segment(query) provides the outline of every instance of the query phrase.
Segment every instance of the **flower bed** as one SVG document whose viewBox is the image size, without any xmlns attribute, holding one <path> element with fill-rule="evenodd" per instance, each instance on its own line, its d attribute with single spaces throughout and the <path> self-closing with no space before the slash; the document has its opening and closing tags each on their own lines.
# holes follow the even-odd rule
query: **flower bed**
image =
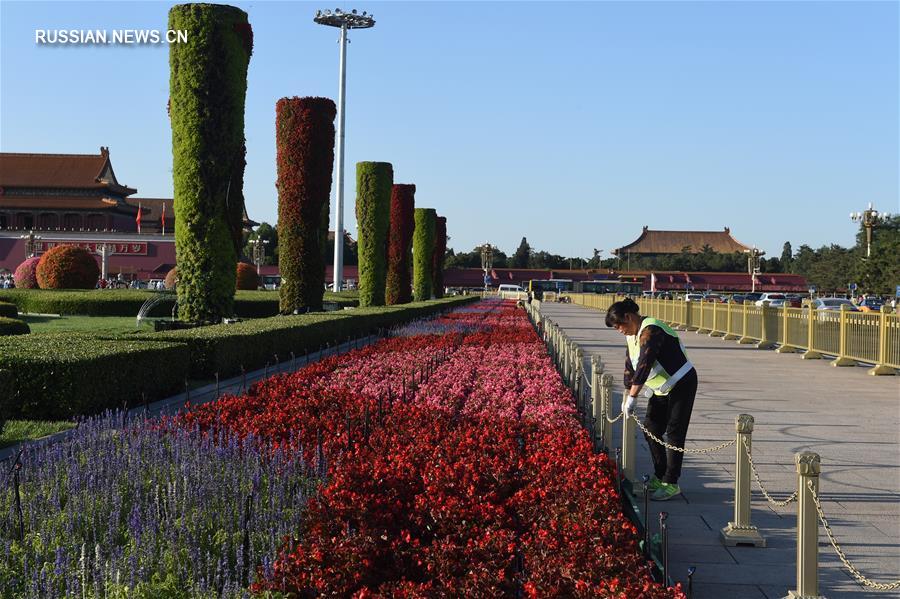
<svg viewBox="0 0 900 599">
<path fill-rule="evenodd" d="M 402 597 L 469 596 L 684 598 L 682 591 L 654 583 L 648 563 L 640 555 L 635 527 L 623 516 L 609 458 L 594 453 L 586 433 L 577 424 L 571 398 L 523 313 L 510 303 L 483 302 L 434 319 L 404 326 L 390 339 L 255 384 L 245 394 L 190 408 L 149 428 L 142 423 L 134 432 L 97 433 L 94 444 L 76 441 L 48 456 L 34 456 L 28 461 L 26 543 L 15 540 L 15 513 L 10 492 L 0 493 L 0 536 L 7 541 L 6 559 L 0 556 L 0 583 L 16 585 L 30 596 L 83 595 L 241 597 L 247 591 L 305 596 Z M 249 495 L 252 518 L 242 516 Z M 90 488 L 102 490 L 91 500 L 84 492 Z M 166 499 L 172 486 L 176 500 Z"/>
</svg>

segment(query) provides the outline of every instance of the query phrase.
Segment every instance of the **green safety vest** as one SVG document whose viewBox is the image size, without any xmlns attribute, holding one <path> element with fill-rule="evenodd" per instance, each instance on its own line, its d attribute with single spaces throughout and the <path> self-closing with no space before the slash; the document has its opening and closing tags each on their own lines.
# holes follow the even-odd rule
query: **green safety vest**
<svg viewBox="0 0 900 599">
<path fill-rule="evenodd" d="M 685 356 L 685 364 L 674 373 L 667 373 L 657 360 L 652 366 L 650 374 L 644 384 L 654 391 L 655 395 L 667 395 L 674 386 L 692 369 L 693 365 L 688 358 L 683 344 L 676 332 L 664 322 L 654 318 L 644 318 L 640 328 L 636 335 L 626 335 L 626 341 L 632 365 L 636 370 L 640 355 L 640 335 L 647 326 L 657 326 L 667 334 L 677 339 L 682 352 Z"/>
</svg>

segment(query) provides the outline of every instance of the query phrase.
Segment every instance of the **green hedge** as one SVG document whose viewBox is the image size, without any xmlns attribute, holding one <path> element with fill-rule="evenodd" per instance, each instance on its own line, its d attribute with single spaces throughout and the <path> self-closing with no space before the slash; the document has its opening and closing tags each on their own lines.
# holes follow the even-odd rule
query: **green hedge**
<svg viewBox="0 0 900 599">
<path fill-rule="evenodd" d="M 387 248 L 391 206 L 391 195 L 393 183 L 393 169 L 391 163 L 381 162 L 358 162 L 357 167 L 357 189 L 356 212 L 358 227 L 358 266 L 360 307 L 385 305 L 385 290 L 387 274 Z"/>
<path fill-rule="evenodd" d="M 24 335 L 30 333 L 30 327 L 26 322 L 17 319 L 0 316 L 0 336 Z"/>
<path fill-rule="evenodd" d="M 413 237 L 413 296 L 415 301 L 429 300 L 433 294 L 433 257 L 436 229 L 436 210 L 429 208 L 416 208 L 414 212 L 415 227 Z"/>
<path fill-rule="evenodd" d="M 141 306 L 147 299 L 157 296 L 157 292 L 141 290 L 108 290 L 72 291 L 13 289 L 0 291 L 0 300 L 15 304 L 19 312 L 68 315 L 107 316 L 136 316 Z M 279 314 L 279 296 L 277 292 L 267 291 L 239 291 L 235 294 L 234 311 L 236 316 L 244 318 L 260 318 L 273 316 Z M 337 294 L 326 291 L 324 301 L 335 302 L 344 308 L 358 305 L 357 295 L 353 292 L 342 292 Z M 171 316 L 174 299 L 162 301 L 153 310 L 150 316 Z"/>
<path fill-rule="evenodd" d="M 0 301 L 0 317 L 11 318 L 17 318 L 18 314 L 18 310 L 15 304 L 3 301 Z"/>
<path fill-rule="evenodd" d="M 69 419 L 77 415 L 92 414 L 124 405 L 138 405 L 145 397 L 149 402 L 181 391 L 188 374 L 190 349 L 184 344 L 144 339 L 107 338 L 84 335 L 49 333 L 0 338 L 0 369 L 11 373 L 3 383 L 6 387 L 0 397 L 0 413 L 11 419 Z"/>
<path fill-rule="evenodd" d="M 170 77 L 170 115 L 172 135 L 174 202 L 177 263 L 179 282 L 177 287 L 179 318 L 191 322 L 217 322 L 233 313 L 237 255 L 233 235 L 243 211 L 240 181 L 244 166 L 244 116 L 248 66 L 252 49 L 252 34 L 246 12 L 233 6 L 198 3 L 173 6 L 169 12 L 168 29 L 191 31 L 190 42 L 169 45 Z"/>
<path fill-rule="evenodd" d="M 155 334 L 152 338 L 186 343 L 190 347 L 191 377 L 208 378 L 218 373 L 222 377 L 238 373 L 242 366 L 249 371 L 274 362 L 274 356 L 278 355 L 280 360 L 288 359 L 292 351 L 297 357 L 308 351 L 315 351 L 325 344 L 358 336 L 442 311 L 473 300 L 478 297 L 460 296 L 446 299 L 387 307 L 360 308 L 344 311 L 276 317 L 232 324 L 224 324 Z"/>
</svg>

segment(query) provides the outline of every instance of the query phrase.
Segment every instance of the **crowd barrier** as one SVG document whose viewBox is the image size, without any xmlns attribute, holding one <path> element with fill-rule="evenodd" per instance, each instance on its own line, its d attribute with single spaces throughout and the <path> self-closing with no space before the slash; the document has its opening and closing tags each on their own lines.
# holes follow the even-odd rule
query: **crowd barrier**
<svg viewBox="0 0 900 599">
<path fill-rule="evenodd" d="M 859 362 L 874 364 L 869 373 L 873 375 L 893 375 L 900 371 L 900 317 L 887 306 L 882 307 L 880 312 L 828 311 L 815 309 L 810 306 L 801 308 L 757 306 L 751 302 L 737 303 L 692 302 L 649 298 L 638 299 L 642 314 L 663 320 L 679 330 L 691 331 L 766 349 L 776 347 L 779 353 L 802 353 L 802 359 L 821 359 L 825 356 L 833 356 L 832 366 L 854 366 Z M 571 302 L 603 311 L 620 298 L 612 295 L 567 293 Z"/>
<path fill-rule="evenodd" d="M 620 488 L 633 504 L 635 514 L 641 512 L 635 498 L 642 494 L 644 498 L 642 533 L 646 550 L 650 548 L 648 510 L 647 475 L 639 482 L 635 474 L 636 436 L 640 428 L 650 442 L 658 443 L 669 449 L 686 453 L 712 453 L 735 446 L 734 519 L 721 528 L 720 537 L 723 545 L 765 547 L 765 538 L 751 519 L 751 475 L 768 503 L 779 508 L 797 503 L 797 566 L 796 589 L 788 591 L 787 599 L 820 599 L 818 573 L 818 539 L 820 523 L 840 561 L 860 584 L 873 590 L 887 591 L 900 589 L 900 580 L 884 583 L 872 581 L 853 565 L 837 541 L 823 510 L 819 494 L 820 456 L 807 450 L 794 455 L 798 486 L 784 499 L 775 499 L 763 483 L 753 460 L 752 448 L 753 416 L 739 413 L 735 419 L 735 437 L 713 446 L 704 448 L 684 448 L 671 445 L 652 434 L 634 414 L 628 416 L 613 407 L 614 377 L 604 371 L 604 365 L 597 356 L 591 357 L 588 376 L 583 350 L 569 338 L 561 327 L 540 313 L 540 302 L 525 303 L 525 309 L 546 345 L 550 356 L 572 394 L 583 426 L 587 429 L 597 451 L 615 452 Z M 669 581 L 666 524 L 667 513 L 660 512 L 661 549 L 659 558 L 664 579 Z M 607 308 L 614 296 L 584 295 L 597 307 Z M 622 419 L 622 436 L 619 446 L 614 447 L 612 425 Z M 747 331 L 746 303 L 738 312 L 745 323 L 740 330 Z M 675 302 L 656 306 L 663 313 L 668 309 L 671 316 Z M 759 329 L 764 330 L 763 321 L 769 308 L 760 310 Z M 710 331 L 722 332 L 712 318 Z M 642 314 L 652 314 L 653 307 L 645 310 L 642 305 Z M 694 571 L 693 567 L 689 573 L 689 588 Z M 703 316 L 704 310 L 699 308 L 696 315 Z M 883 312 L 878 317 L 889 316 Z"/>
</svg>

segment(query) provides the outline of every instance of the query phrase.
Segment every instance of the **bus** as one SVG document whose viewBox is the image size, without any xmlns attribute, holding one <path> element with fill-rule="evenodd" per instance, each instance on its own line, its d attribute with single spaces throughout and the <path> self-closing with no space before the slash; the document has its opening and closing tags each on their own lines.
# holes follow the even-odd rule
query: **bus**
<svg viewBox="0 0 900 599">
<path fill-rule="evenodd" d="M 536 297 L 541 297 L 545 292 L 557 293 L 557 294 L 573 290 L 573 281 L 570 279 L 547 279 L 545 280 L 529 280 L 528 285 L 528 291 L 532 293 Z"/>
<path fill-rule="evenodd" d="M 628 282 L 611 279 L 609 280 L 593 280 L 579 281 L 574 283 L 574 291 L 581 293 L 612 294 L 617 294 L 638 296 L 641 295 L 643 284 L 640 282 Z"/>
</svg>

